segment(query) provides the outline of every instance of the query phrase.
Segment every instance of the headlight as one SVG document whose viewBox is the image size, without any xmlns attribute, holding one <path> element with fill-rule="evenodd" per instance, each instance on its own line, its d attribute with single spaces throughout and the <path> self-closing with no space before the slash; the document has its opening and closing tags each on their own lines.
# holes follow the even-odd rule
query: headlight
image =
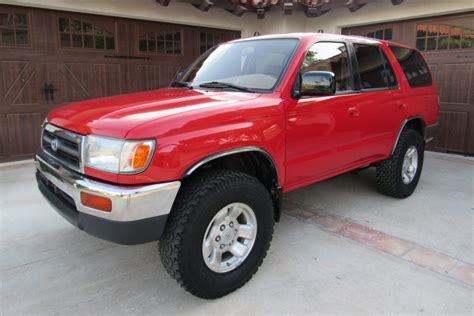
<svg viewBox="0 0 474 316">
<path fill-rule="evenodd" d="M 144 170 L 148 165 L 153 153 L 155 142 L 154 140 L 137 141 L 133 140 L 126 140 L 97 136 L 89 135 L 85 137 L 84 152 L 84 165 L 91 168 L 114 173 L 136 173 Z"/>
</svg>

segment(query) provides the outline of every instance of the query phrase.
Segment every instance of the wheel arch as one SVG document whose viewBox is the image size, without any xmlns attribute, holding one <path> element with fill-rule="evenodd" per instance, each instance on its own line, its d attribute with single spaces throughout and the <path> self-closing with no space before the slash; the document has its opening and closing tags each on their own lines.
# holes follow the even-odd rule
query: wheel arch
<svg viewBox="0 0 474 316">
<path fill-rule="evenodd" d="M 390 155 L 393 155 L 394 152 L 399 140 L 400 136 L 402 132 L 405 128 L 409 128 L 414 130 L 420 133 L 424 140 L 425 138 L 425 130 L 426 124 L 424 119 L 420 116 L 413 116 L 408 118 L 401 124 L 401 125 L 398 131 L 397 136 L 391 150 Z"/>
<path fill-rule="evenodd" d="M 267 188 L 273 200 L 275 215 L 275 220 L 279 221 L 281 213 L 280 207 L 281 203 L 282 190 L 279 184 L 281 180 L 277 165 L 270 153 L 260 147 L 254 146 L 245 146 L 226 150 L 206 156 L 195 163 L 183 173 L 182 178 L 185 181 L 189 177 L 201 170 L 212 168 L 228 169 L 243 172 L 255 177 Z"/>
</svg>

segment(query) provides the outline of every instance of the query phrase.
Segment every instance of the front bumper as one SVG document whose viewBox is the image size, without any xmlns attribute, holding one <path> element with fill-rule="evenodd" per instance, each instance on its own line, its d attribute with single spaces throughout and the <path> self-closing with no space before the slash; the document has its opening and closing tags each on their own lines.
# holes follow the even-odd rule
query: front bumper
<svg viewBox="0 0 474 316">
<path fill-rule="evenodd" d="M 160 239 L 170 211 L 180 186 L 179 181 L 142 186 L 122 186 L 107 184 L 89 179 L 80 174 L 70 171 L 48 157 L 39 155 L 35 157 L 37 171 L 36 175 L 39 189 L 51 205 L 72 224 L 82 230 L 97 237 L 121 244 L 137 244 Z M 80 192 L 85 192 L 109 198 L 112 202 L 112 212 L 104 212 L 81 205 Z"/>
</svg>

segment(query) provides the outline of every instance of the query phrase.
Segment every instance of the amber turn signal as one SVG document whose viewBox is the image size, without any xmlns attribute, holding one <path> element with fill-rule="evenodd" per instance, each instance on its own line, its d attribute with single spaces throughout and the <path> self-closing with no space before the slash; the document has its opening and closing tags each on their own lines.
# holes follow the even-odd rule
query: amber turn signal
<svg viewBox="0 0 474 316">
<path fill-rule="evenodd" d="M 100 196 L 84 192 L 80 192 L 81 202 L 84 206 L 92 208 L 106 212 L 110 212 L 112 209 L 112 203 L 110 199 L 105 197 Z"/>
<path fill-rule="evenodd" d="M 134 170 L 136 170 L 144 168 L 147 164 L 151 149 L 151 146 L 147 143 L 141 143 L 136 146 L 136 147 L 131 158 L 131 162 L 130 164 Z"/>
</svg>

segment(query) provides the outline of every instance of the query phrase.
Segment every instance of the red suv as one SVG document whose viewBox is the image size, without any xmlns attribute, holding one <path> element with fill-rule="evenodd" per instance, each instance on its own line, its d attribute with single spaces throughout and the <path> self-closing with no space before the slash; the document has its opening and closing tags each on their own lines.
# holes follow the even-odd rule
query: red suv
<svg viewBox="0 0 474 316">
<path fill-rule="evenodd" d="M 406 198 L 415 190 L 421 174 L 425 144 L 434 137 L 439 114 L 437 92 L 428 66 L 418 51 L 398 44 L 364 38 L 309 33 L 266 36 L 237 40 L 214 47 L 177 75 L 170 87 L 153 91 L 83 101 L 52 110 L 45 121 L 42 136 L 42 147 L 36 157 L 38 188 L 55 209 L 75 226 L 97 237 L 123 244 L 134 244 L 158 240 L 161 259 L 169 274 L 191 293 L 202 298 L 216 298 L 228 294 L 246 283 L 262 263 L 272 239 L 274 222 L 280 219 L 281 194 L 356 169 L 372 166 L 376 168 L 376 185 L 380 192 L 398 198 Z"/>
</svg>

